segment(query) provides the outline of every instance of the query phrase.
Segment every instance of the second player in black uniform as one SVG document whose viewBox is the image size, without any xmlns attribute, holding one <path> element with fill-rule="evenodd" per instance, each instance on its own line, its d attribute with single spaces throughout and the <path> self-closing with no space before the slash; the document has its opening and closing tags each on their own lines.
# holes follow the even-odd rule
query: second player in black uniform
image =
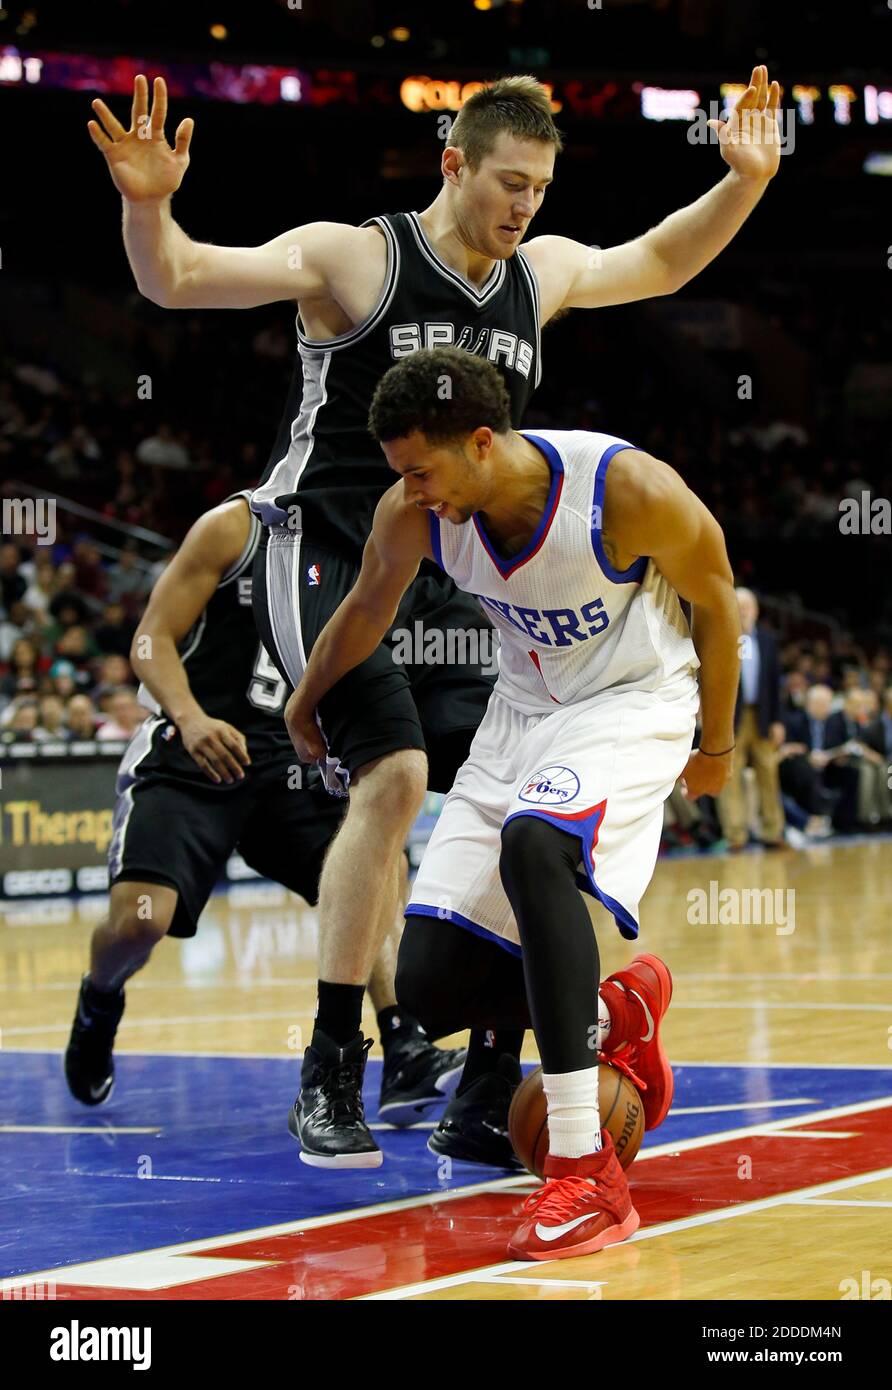
<svg viewBox="0 0 892 1390">
<path fill-rule="evenodd" d="M 249 866 L 315 904 L 323 857 L 341 821 L 344 807 L 323 790 L 318 774 L 299 765 L 281 719 L 288 688 L 258 638 L 252 615 L 252 567 L 262 529 L 243 491 L 199 518 L 157 583 L 133 643 L 132 662 L 143 682 L 139 697 L 150 712 L 129 743 L 118 770 L 112 840 L 109 847 L 110 915 L 92 934 L 90 970 L 82 982 L 65 1068 L 71 1091 L 84 1104 L 97 1105 L 109 1098 L 114 1080 L 113 1041 L 124 1007 L 124 982 L 146 963 L 159 939 L 194 936 L 202 911 L 231 854 L 237 850 Z M 464 1053 L 432 1047 L 410 1017 L 397 1011 L 382 979 L 377 1000 L 385 1055 L 380 1112 L 391 1122 L 410 1123 L 444 1097 L 456 1079 Z M 348 1085 L 342 1103 L 355 1104 L 354 1088 Z M 325 1128 L 324 1105 L 317 1121 Z"/>
</svg>

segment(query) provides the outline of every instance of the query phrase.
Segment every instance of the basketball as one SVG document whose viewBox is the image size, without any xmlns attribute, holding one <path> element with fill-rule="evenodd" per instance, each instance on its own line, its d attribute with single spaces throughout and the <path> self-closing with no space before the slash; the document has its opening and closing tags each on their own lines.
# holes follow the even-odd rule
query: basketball
<svg viewBox="0 0 892 1390">
<path fill-rule="evenodd" d="M 599 1106 L 601 1127 L 611 1134 L 620 1164 L 625 1170 L 631 1165 L 640 1148 L 644 1133 L 644 1113 L 639 1093 L 625 1075 L 616 1068 L 602 1062 L 599 1066 Z M 548 1155 L 547 1101 L 542 1084 L 542 1070 L 539 1066 L 523 1080 L 513 1096 L 509 1114 L 509 1135 L 516 1154 L 523 1164 L 539 1178 L 543 1177 L 545 1159 Z"/>
</svg>

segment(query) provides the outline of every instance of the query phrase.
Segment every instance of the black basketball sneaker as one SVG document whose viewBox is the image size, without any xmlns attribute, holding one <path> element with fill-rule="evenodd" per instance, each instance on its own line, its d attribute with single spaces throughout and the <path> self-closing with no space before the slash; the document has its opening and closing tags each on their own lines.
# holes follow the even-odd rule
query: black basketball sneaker
<svg viewBox="0 0 892 1390">
<path fill-rule="evenodd" d="M 419 1028 L 414 1035 L 385 1047 L 379 1107 L 379 1118 L 397 1127 L 407 1127 L 420 1121 L 432 1106 L 441 1105 L 450 1098 L 460 1079 L 466 1055 L 466 1049 L 441 1049 L 430 1042 Z"/>
<path fill-rule="evenodd" d="M 500 1057 L 496 1071 L 482 1075 L 462 1093 L 455 1095 L 448 1105 L 440 1122 L 428 1141 L 428 1148 L 434 1153 L 461 1161 L 481 1164 L 516 1171 L 524 1168 L 515 1154 L 508 1135 L 508 1112 L 513 1094 L 522 1079 L 522 1073 L 518 1059 L 507 1053 Z"/>
<path fill-rule="evenodd" d="M 114 1082 L 113 1047 L 117 1028 L 124 1010 L 125 1000 L 124 991 L 109 995 L 96 990 L 85 974 L 81 983 L 74 1022 L 64 1060 L 65 1077 L 72 1095 L 84 1104 L 91 1106 L 100 1105 L 110 1098 Z"/>
<path fill-rule="evenodd" d="M 362 1095 L 362 1084 L 368 1052 L 372 1045 L 372 1039 L 364 1039 L 361 1033 L 347 1046 L 340 1047 L 317 1029 L 304 1056 L 301 1075 L 301 1089 L 289 1115 L 288 1128 L 301 1145 L 300 1159 L 309 1166 L 337 1168 L 363 1168 L 380 1166 L 384 1157 L 365 1123 Z"/>
</svg>

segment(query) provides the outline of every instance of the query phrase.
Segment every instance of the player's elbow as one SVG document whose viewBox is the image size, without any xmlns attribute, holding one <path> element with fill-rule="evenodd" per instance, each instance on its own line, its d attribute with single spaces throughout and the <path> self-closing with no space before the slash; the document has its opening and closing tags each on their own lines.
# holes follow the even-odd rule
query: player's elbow
<svg viewBox="0 0 892 1390">
<path fill-rule="evenodd" d="M 362 596 L 355 593 L 350 596 L 349 610 L 351 618 L 376 645 L 382 640 L 395 620 L 398 608 L 387 600 L 373 596 Z"/>
<path fill-rule="evenodd" d="M 647 271 L 646 275 L 649 291 L 649 297 L 661 297 L 675 294 L 691 277 L 685 273 L 652 244 L 648 244 L 645 237 L 647 257 Z"/>
<path fill-rule="evenodd" d="M 688 281 L 691 277 L 682 273 L 666 262 L 660 259 L 654 275 L 655 281 L 654 297 L 670 296 L 678 292 Z"/>
<path fill-rule="evenodd" d="M 689 586 L 691 590 L 689 597 L 696 610 L 727 622 L 733 627 L 739 628 L 739 608 L 734 587 L 733 575 L 715 570 L 698 574 L 696 582 Z"/>
<path fill-rule="evenodd" d="M 130 664 L 135 673 L 139 674 L 138 668 L 148 653 L 150 654 L 153 643 L 153 636 L 143 628 L 138 628 L 133 638 L 129 653 Z"/>
<path fill-rule="evenodd" d="M 171 309 L 183 306 L 176 302 L 176 292 L 173 288 L 144 283 L 137 281 L 137 289 L 142 296 L 159 307 L 167 309 Z"/>
<path fill-rule="evenodd" d="M 143 623 L 138 628 L 132 640 L 129 656 L 131 666 L 135 674 L 141 678 L 144 674 L 143 667 L 145 662 L 150 662 L 157 653 L 159 646 L 165 639 L 176 645 L 170 633 L 166 633 L 154 625 Z"/>
</svg>

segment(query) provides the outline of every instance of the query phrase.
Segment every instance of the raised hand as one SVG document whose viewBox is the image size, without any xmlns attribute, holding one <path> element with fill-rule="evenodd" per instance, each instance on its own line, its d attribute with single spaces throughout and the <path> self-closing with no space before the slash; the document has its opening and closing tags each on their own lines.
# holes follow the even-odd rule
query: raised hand
<svg viewBox="0 0 892 1390">
<path fill-rule="evenodd" d="M 726 121 L 711 119 L 706 123 L 718 133 L 722 158 L 737 173 L 743 177 L 768 180 L 777 172 L 781 153 L 780 134 L 776 115 L 779 104 L 780 90 L 777 80 L 768 84 L 767 69 L 763 64 L 753 68 L 750 83 Z"/>
<path fill-rule="evenodd" d="M 177 128 L 174 149 L 167 144 L 164 129 L 167 107 L 167 89 L 163 77 L 155 78 L 151 114 L 148 108 L 148 86 L 146 77 L 140 74 L 135 78 L 130 129 L 126 130 L 102 100 L 97 98 L 91 103 L 98 119 L 87 122 L 92 141 L 105 155 L 113 181 L 124 198 L 133 203 L 161 201 L 173 194 L 180 185 L 189 163 L 188 152 L 194 126 L 193 118 L 185 118 Z"/>
</svg>

